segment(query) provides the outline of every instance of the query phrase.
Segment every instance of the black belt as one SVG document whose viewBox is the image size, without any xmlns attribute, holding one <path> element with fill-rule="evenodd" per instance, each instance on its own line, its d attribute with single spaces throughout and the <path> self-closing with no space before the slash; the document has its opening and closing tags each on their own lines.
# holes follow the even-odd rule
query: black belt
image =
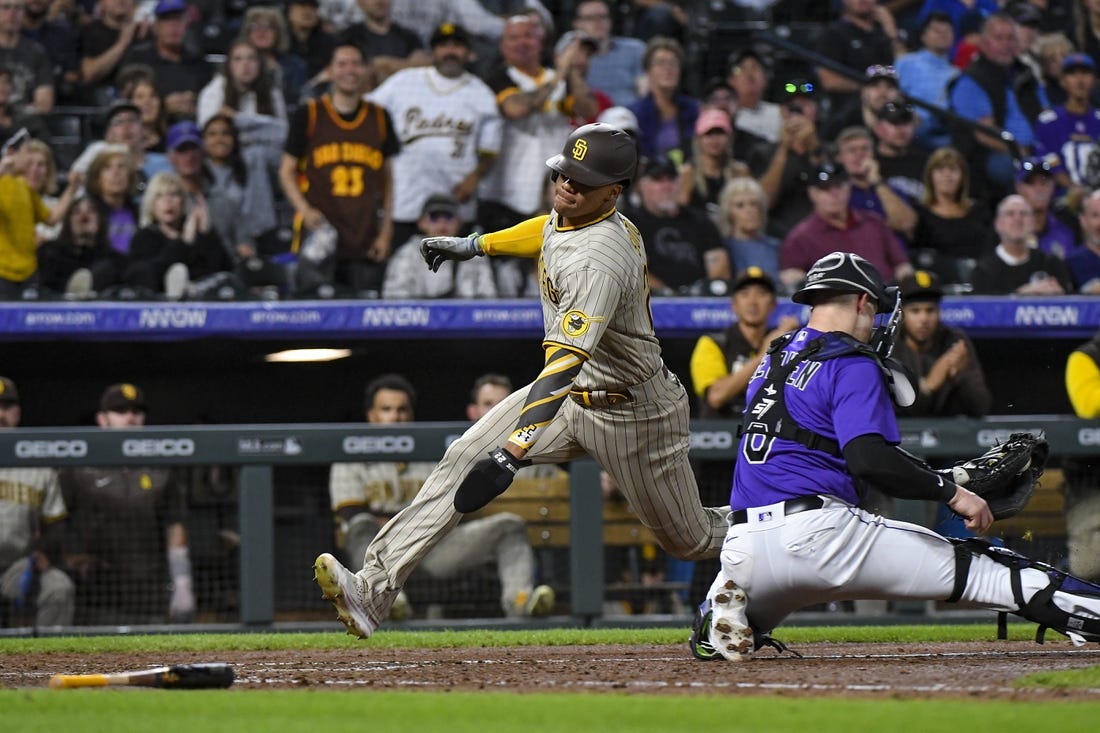
<svg viewBox="0 0 1100 733">
<path fill-rule="evenodd" d="M 819 496 L 806 496 L 784 501 L 784 515 L 790 515 L 811 510 L 823 508 L 824 503 L 823 499 Z M 748 510 L 742 509 L 731 512 L 730 521 L 731 526 L 748 522 Z"/>
</svg>

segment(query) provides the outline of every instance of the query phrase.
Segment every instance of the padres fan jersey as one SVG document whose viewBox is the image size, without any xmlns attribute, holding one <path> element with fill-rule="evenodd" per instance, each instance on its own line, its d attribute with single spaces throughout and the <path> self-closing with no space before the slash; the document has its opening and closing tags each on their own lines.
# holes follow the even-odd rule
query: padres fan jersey
<svg viewBox="0 0 1100 733">
<path fill-rule="evenodd" d="M 865 356 L 853 354 L 817 362 L 807 359 L 792 372 L 784 388 L 785 404 L 792 418 L 802 427 L 836 441 L 841 449 L 854 438 L 869 434 L 880 434 L 888 443 L 897 444 L 900 438 L 891 400 L 879 367 L 873 360 Z M 764 506 L 805 495 L 829 494 L 853 505 L 860 503 L 860 494 L 843 458 L 781 438 L 769 438 L 751 433 L 742 436 L 730 502 L 732 510 Z M 747 391 L 747 412 L 754 409 L 756 392 L 761 388 L 771 360 L 781 355 L 774 354 L 761 362 L 751 379 Z M 785 362 L 823 333 L 803 327 L 782 352 Z"/>
<path fill-rule="evenodd" d="M 625 216 L 613 210 L 599 220 L 578 228 L 559 228 L 556 211 L 549 216 L 544 227 L 544 241 L 539 262 L 539 274 L 546 343 L 556 343 L 589 356 L 576 380 L 576 387 L 585 390 L 597 390 L 638 384 L 652 377 L 663 365 L 650 311 L 645 252 L 639 231 Z"/>
<path fill-rule="evenodd" d="M 445 77 L 432 67 L 420 67 L 402 70 L 394 74 L 368 96 L 371 101 L 386 108 L 393 117 L 402 149 L 393 164 L 394 192 L 393 219 L 401 222 L 416 221 L 426 200 L 434 193 L 449 193 L 477 167 L 479 155 L 498 155 L 501 143 L 501 120 L 493 93 L 483 81 L 467 72 L 454 79 Z M 459 213 L 464 222 L 476 220 L 476 201 L 472 199 L 462 203 Z"/>
<path fill-rule="evenodd" d="M 392 516 L 408 506 L 419 491 L 427 477 L 436 466 L 435 462 L 390 463 L 372 462 L 368 463 L 334 463 L 330 472 L 330 499 L 334 514 L 349 506 L 361 505 L 374 514 L 382 516 Z"/>
<path fill-rule="evenodd" d="M 330 97 L 326 95 L 319 100 L 311 101 L 298 110 L 294 126 L 288 136 L 287 153 L 299 158 L 300 185 L 308 202 L 323 213 L 339 234 L 336 255 L 338 259 L 362 259 L 378 233 L 384 194 L 384 162 L 398 151 L 398 145 L 388 113 L 380 106 L 363 102 L 351 119 L 344 119 L 334 107 Z"/>
<path fill-rule="evenodd" d="M 0 571 L 8 567 L 19 558 L 27 555 L 34 543 L 41 522 L 47 523 L 63 519 L 66 515 L 66 508 L 59 486 L 57 474 L 52 468 L 9 468 L 0 470 Z"/>
</svg>

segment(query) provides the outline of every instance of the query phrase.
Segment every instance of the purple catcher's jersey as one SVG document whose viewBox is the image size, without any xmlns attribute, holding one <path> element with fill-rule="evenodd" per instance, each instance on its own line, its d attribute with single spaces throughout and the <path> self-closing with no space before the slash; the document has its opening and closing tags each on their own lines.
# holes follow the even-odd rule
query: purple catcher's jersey
<svg viewBox="0 0 1100 733">
<path fill-rule="evenodd" d="M 899 444 L 900 436 L 890 396 L 879 366 L 868 356 L 850 354 L 818 362 L 809 360 L 798 366 L 790 375 L 783 390 L 787 411 L 799 426 L 835 441 L 842 448 L 853 439 L 866 434 L 880 434 L 888 443 Z M 854 505 L 859 503 L 859 493 L 843 459 L 783 438 L 746 433 L 741 439 L 730 502 L 732 510 L 763 506 L 806 495 L 830 495 Z M 747 410 L 753 409 L 756 394 L 763 384 L 769 360 L 779 355 L 764 358 L 751 378 L 747 391 Z M 823 333 L 805 327 L 792 340 L 782 352 L 792 356 Z"/>
</svg>

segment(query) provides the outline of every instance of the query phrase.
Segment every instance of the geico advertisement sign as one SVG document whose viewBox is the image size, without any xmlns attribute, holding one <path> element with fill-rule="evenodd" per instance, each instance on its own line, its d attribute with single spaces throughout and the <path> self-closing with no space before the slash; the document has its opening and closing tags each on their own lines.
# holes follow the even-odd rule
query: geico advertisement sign
<svg viewBox="0 0 1100 733">
<path fill-rule="evenodd" d="M 15 455 L 20 458 L 79 458 L 88 456 L 88 446 L 85 440 L 18 440 L 15 445 Z"/>
<path fill-rule="evenodd" d="M 732 447 L 734 442 L 734 436 L 732 432 L 726 431 L 701 431 L 697 432 L 692 432 L 690 436 L 690 448 L 698 450 L 707 450 L 728 449 Z"/>
<path fill-rule="evenodd" d="M 406 454 L 415 451 L 415 438 L 410 435 L 386 435 L 384 436 L 348 436 L 344 438 L 342 445 L 344 453 L 351 455 L 374 454 Z"/>
<path fill-rule="evenodd" d="M 193 440 L 186 438 L 166 438 L 162 439 L 128 439 L 123 441 L 122 448 L 123 455 L 129 457 L 171 457 L 192 456 L 195 452 L 195 446 Z"/>
</svg>

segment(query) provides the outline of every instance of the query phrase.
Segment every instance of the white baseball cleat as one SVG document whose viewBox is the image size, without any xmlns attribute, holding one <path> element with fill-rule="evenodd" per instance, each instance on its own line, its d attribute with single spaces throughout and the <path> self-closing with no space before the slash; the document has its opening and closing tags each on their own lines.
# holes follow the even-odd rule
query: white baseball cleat
<svg viewBox="0 0 1100 733">
<path fill-rule="evenodd" d="M 754 650 L 754 632 L 748 623 L 745 611 L 747 604 L 747 597 L 744 591 L 731 580 L 727 580 L 714 597 L 711 604 L 712 617 L 709 632 L 709 641 L 714 650 L 729 661 L 741 661 L 748 658 Z"/>
<path fill-rule="evenodd" d="M 323 598 L 332 602 L 336 609 L 340 620 L 346 626 L 348 633 L 362 639 L 368 638 L 378 628 L 378 622 L 370 617 L 366 600 L 366 590 L 360 577 L 348 570 L 332 554 L 324 553 L 317 557 L 314 564 L 315 579 L 322 591 Z"/>
</svg>

